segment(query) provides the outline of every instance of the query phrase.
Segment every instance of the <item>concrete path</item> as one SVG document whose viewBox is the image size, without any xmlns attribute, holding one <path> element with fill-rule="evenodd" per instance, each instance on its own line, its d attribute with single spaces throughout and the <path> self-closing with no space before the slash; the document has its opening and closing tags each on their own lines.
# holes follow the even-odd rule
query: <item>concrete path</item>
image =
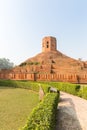
<svg viewBox="0 0 87 130">
<path fill-rule="evenodd" d="M 56 130 L 87 130 L 87 100 L 71 95 L 63 92 L 61 92 L 60 95 L 60 100 L 58 106 L 57 121 Z"/>
</svg>

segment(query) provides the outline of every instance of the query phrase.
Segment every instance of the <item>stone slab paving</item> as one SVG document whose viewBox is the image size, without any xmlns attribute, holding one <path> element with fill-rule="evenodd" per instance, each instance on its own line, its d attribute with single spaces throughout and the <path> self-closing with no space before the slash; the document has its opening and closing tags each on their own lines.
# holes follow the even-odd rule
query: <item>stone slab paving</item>
<svg viewBox="0 0 87 130">
<path fill-rule="evenodd" d="M 56 130 L 87 130 L 87 100 L 71 95 L 63 92 L 61 92 L 60 95 L 60 100 L 58 105 L 57 120 Z"/>
</svg>

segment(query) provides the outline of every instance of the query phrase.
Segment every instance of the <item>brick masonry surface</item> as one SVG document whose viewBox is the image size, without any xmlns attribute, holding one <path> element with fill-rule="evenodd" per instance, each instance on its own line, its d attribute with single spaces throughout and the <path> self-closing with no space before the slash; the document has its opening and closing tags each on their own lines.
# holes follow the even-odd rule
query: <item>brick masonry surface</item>
<svg viewBox="0 0 87 130">
<path fill-rule="evenodd" d="M 87 62 L 85 61 L 77 60 L 69 57 L 65 55 L 59 51 L 57 49 L 57 42 L 55 37 L 47 36 L 49 37 L 44 37 L 42 40 L 42 52 L 31 58 L 23 62 L 19 65 L 10 70 L 0 70 L 0 79 L 5 79 L 20 80 L 24 80 L 41 81 L 60 81 L 64 82 L 79 83 L 87 83 Z"/>
</svg>

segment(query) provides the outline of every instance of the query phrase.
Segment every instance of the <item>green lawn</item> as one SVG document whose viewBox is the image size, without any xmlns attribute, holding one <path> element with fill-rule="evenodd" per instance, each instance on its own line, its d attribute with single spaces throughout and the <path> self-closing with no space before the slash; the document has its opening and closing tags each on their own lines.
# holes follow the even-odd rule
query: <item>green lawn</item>
<svg viewBox="0 0 87 130">
<path fill-rule="evenodd" d="M 0 130 L 17 130 L 25 125 L 25 124 L 27 120 L 27 118 L 34 107 L 37 105 L 39 100 L 38 99 L 38 94 L 34 92 L 30 91 L 26 89 L 14 88 L 4 88 L 0 87 Z"/>
</svg>

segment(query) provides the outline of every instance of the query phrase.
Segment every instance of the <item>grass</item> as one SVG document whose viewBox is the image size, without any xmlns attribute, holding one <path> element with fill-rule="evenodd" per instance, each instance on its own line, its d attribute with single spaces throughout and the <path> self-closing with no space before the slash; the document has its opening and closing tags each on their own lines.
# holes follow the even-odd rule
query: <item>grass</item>
<svg viewBox="0 0 87 130">
<path fill-rule="evenodd" d="M 0 87 L 0 130 L 17 130 L 25 125 L 27 118 L 31 112 L 34 107 L 38 104 L 38 94 L 36 93 L 25 89 L 15 88 Z"/>
</svg>

